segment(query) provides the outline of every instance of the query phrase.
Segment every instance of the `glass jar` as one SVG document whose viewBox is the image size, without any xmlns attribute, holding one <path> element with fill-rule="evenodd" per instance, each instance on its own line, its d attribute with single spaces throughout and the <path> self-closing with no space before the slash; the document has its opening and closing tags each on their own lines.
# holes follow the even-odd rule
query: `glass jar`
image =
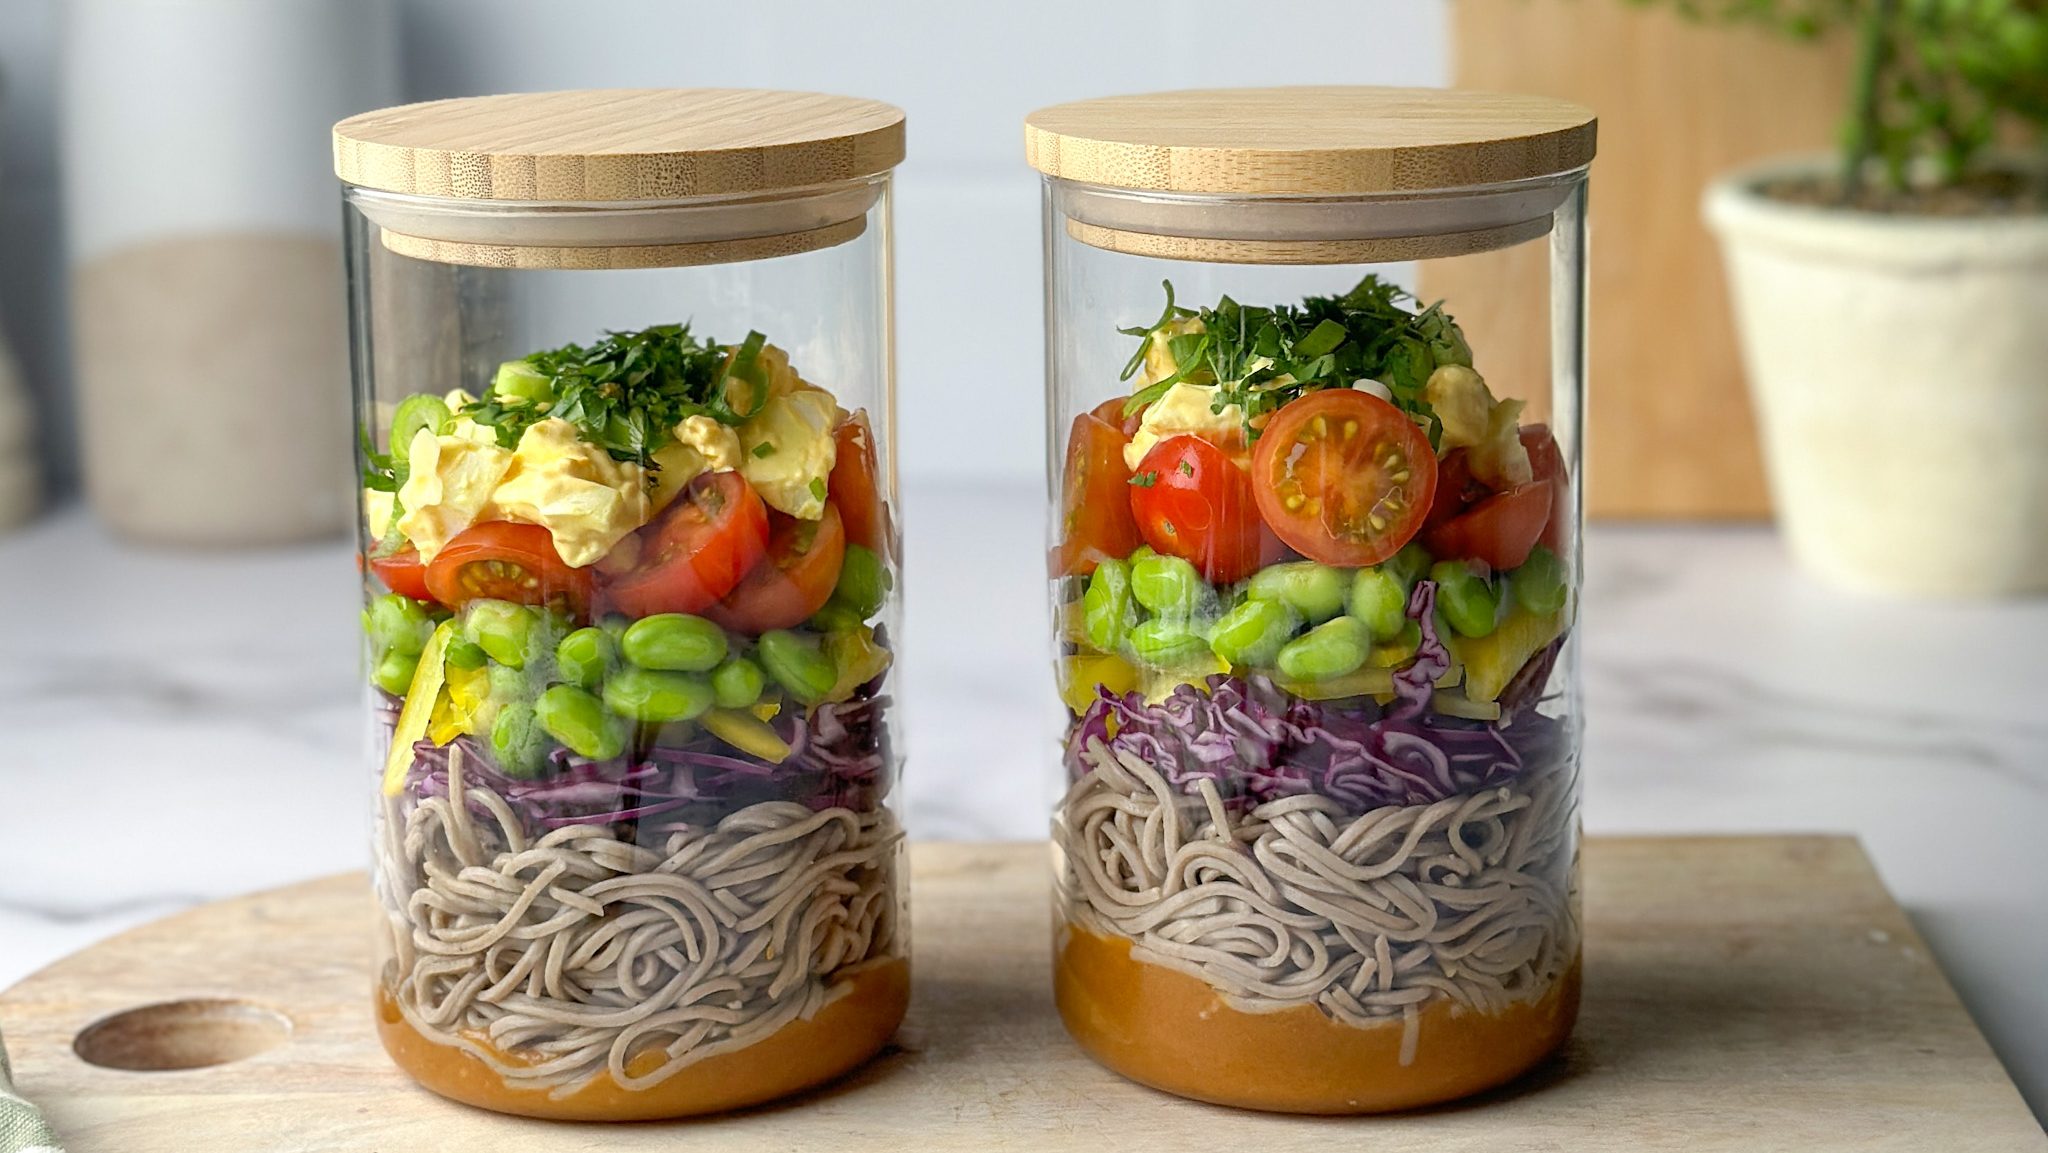
<svg viewBox="0 0 2048 1153">
<path fill-rule="evenodd" d="M 1055 997 L 1068 1030 L 1095 1059 L 1138 1082 L 1214 1103 L 1291 1112 L 1355 1114 L 1436 1104 L 1509 1081 L 1562 1045 L 1579 999 L 1577 606 L 1580 436 L 1584 354 L 1585 183 L 1595 129 L 1589 111 L 1555 101 L 1452 91 L 1334 88 L 1180 92 L 1089 101 L 1041 110 L 1026 121 L 1029 159 L 1045 176 L 1051 578 L 1059 686 L 1067 709 L 1062 784 L 1053 824 L 1058 891 Z"/>
<path fill-rule="evenodd" d="M 375 884 L 383 915 L 377 996 L 379 1032 L 394 1060 L 430 1090 L 487 1109 L 551 1118 L 633 1120 L 703 1113 L 768 1101 L 843 1074 L 882 1048 L 906 1010 L 908 960 L 892 665 L 898 626 L 889 174 L 904 152 L 902 113 L 872 101 L 791 93 L 697 90 L 530 94 L 445 101 L 366 114 L 335 126 L 336 165 L 346 204 L 370 713 L 374 727 Z"/>
</svg>

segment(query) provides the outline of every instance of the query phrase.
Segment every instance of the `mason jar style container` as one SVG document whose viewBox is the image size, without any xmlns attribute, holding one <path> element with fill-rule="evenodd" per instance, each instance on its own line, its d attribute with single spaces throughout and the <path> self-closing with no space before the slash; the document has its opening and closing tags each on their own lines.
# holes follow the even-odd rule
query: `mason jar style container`
<svg viewBox="0 0 2048 1153">
<path fill-rule="evenodd" d="M 341 121 L 333 137 L 346 206 L 368 691 L 374 732 L 375 884 L 382 914 L 376 1021 L 391 1057 L 429 1090 L 488 1109 L 548 1118 L 634 1120 L 720 1111 L 781 1097 L 848 1072 L 884 1046 L 907 1007 L 908 953 L 893 665 L 898 628 L 889 175 L 904 153 L 902 113 L 876 101 L 764 90 L 623 90 L 490 96 L 397 107 Z"/>
<path fill-rule="evenodd" d="M 1356 1113 L 1429 1106 L 1509 1081 L 1561 1046 L 1575 1020 L 1580 988 L 1578 599 L 1586 178 L 1595 143 L 1593 115 L 1561 101 L 1456 91 L 1305 88 L 1176 92 L 1095 100 L 1043 109 L 1026 120 L 1027 156 L 1044 177 L 1052 591 L 1064 728 L 1063 787 L 1053 823 L 1057 876 L 1056 1001 L 1069 1033 L 1099 1062 L 1141 1083 L 1209 1102 L 1285 1112 Z"/>
</svg>

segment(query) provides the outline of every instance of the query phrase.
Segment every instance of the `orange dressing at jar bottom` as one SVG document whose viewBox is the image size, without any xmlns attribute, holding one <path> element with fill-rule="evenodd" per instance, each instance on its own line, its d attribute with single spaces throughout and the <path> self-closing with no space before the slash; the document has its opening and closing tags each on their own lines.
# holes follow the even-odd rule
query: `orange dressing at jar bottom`
<svg viewBox="0 0 2048 1153">
<path fill-rule="evenodd" d="M 508 1087 L 483 1061 L 457 1048 L 428 1039 L 404 1021 L 389 994 L 379 989 L 377 1021 L 381 1040 L 393 1060 L 424 1087 L 453 1100 L 495 1111 L 547 1119 L 598 1121 L 642 1121 L 712 1113 L 763 1103 L 825 1082 L 853 1070 L 881 1049 L 901 1021 L 909 1000 L 909 966 L 899 961 L 866 969 L 845 979 L 852 988 L 808 1020 L 797 1019 L 749 1047 L 707 1058 L 646 1089 L 627 1090 L 606 1073 L 559 1100 L 545 1090 Z M 627 1072 L 637 1076 L 658 1067 L 667 1056 L 659 1050 L 634 1057 Z"/>
<path fill-rule="evenodd" d="M 1093 1058 L 1126 1077 L 1175 1094 L 1219 1104 L 1272 1111 L 1327 1114 L 1385 1112 L 1446 1102 L 1505 1083 L 1534 1065 L 1564 1042 L 1576 1016 L 1581 980 L 1576 963 L 1540 1001 L 1512 1007 L 1497 1015 L 1453 1011 L 1441 1000 L 1421 1012 L 1414 1060 L 1400 1064 L 1402 1021 L 1362 1028 L 1338 1023 L 1310 1005 L 1264 1014 L 1231 1009 L 1207 983 L 1181 972 L 1131 958 L 1131 944 L 1067 925 L 1055 968 L 1055 997 L 1067 1029 Z"/>
</svg>

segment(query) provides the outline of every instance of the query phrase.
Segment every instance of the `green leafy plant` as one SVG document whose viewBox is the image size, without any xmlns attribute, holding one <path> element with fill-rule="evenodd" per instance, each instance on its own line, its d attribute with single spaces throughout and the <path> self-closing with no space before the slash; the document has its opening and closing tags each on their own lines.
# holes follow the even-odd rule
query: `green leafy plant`
<svg viewBox="0 0 2048 1153">
<path fill-rule="evenodd" d="M 1852 201 L 1873 184 L 1896 193 L 1919 181 L 1946 186 L 1980 176 L 2005 123 L 2031 135 L 2048 171 L 2048 0 L 1628 0 L 1640 6 L 1666 4 L 1693 18 L 1761 25 L 1798 39 L 1813 39 L 1841 27 L 1851 30 L 1857 39 L 1856 61 L 1841 139 L 1840 197 Z"/>
</svg>

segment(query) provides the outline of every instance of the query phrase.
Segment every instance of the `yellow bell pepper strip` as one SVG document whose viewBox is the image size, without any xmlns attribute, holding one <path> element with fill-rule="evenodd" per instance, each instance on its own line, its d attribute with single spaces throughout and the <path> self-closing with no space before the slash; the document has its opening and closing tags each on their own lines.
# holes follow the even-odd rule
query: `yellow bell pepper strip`
<svg viewBox="0 0 2048 1153">
<path fill-rule="evenodd" d="M 382 786 L 385 796 L 396 796 L 403 790 L 408 772 L 412 766 L 414 745 L 425 735 L 444 686 L 444 653 L 454 634 L 453 620 L 438 625 L 422 650 L 414 676 L 406 694 L 387 756 Z"/>
</svg>

